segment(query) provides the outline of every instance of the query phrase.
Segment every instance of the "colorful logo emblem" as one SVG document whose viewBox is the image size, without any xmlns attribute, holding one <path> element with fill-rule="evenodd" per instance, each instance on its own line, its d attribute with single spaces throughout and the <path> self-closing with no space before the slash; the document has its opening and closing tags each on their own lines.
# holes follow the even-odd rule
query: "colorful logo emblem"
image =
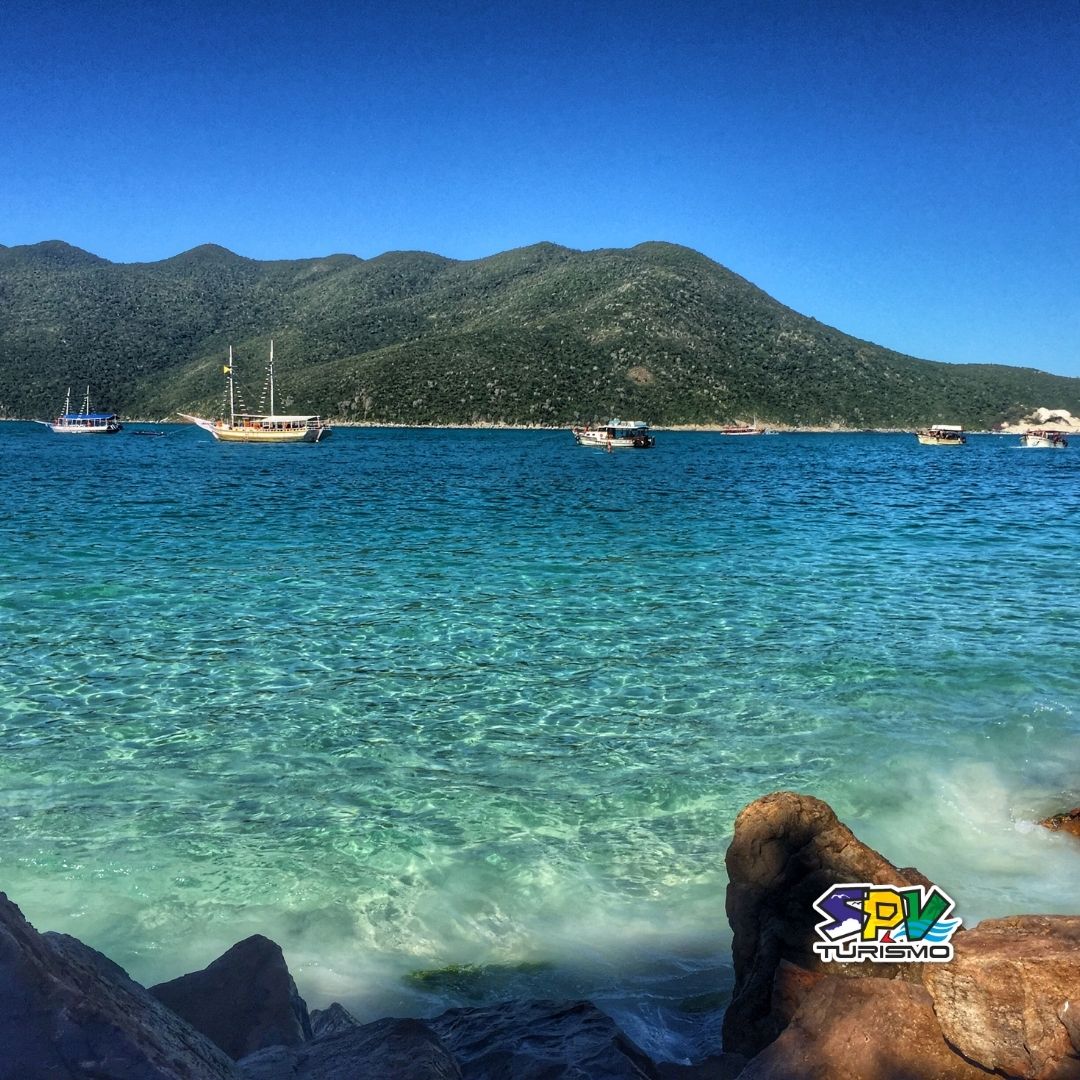
<svg viewBox="0 0 1080 1080">
<path fill-rule="evenodd" d="M 820 940 L 813 942 L 813 949 L 825 962 L 946 962 L 953 958 L 952 934 L 961 926 L 961 918 L 948 918 L 955 906 L 953 900 L 937 887 L 910 886 L 901 888 L 862 883 L 836 885 L 821 895 L 814 903 L 814 909 L 825 918 L 815 926 Z"/>
</svg>

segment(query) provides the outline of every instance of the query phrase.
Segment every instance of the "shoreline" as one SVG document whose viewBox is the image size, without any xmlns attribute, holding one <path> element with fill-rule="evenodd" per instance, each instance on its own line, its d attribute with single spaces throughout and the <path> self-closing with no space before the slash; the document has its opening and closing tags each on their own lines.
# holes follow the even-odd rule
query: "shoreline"
<svg viewBox="0 0 1080 1080">
<path fill-rule="evenodd" d="M 566 432 L 572 430 L 572 425 L 518 424 L 495 422 L 457 423 L 414 423 L 371 421 L 347 421 L 328 418 L 331 428 L 352 429 L 459 430 L 551 431 Z M 764 434 L 862 434 L 875 435 L 898 434 L 915 434 L 915 427 L 872 427 L 802 426 L 772 424 L 765 426 Z M 649 425 L 654 432 L 721 434 L 729 424 L 693 424 Z M 170 418 L 160 419 L 132 417 L 122 420 L 123 424 L 187 426 L 196 426 L 189 422 Z M 972 429 L 965 434 L 986 435 L 1020 435 L 1031 425 L 1023 425 L 1004 430 Z M 0 423 L 42 423 L 35 418 L 0 417 Z M 746 436 L 730 436 L 741 439 Z"/>
</svg>

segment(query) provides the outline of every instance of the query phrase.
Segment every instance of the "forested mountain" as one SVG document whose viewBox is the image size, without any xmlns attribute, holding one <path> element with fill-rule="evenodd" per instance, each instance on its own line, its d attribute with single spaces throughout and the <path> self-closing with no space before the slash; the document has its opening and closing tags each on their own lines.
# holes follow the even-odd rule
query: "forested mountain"
<svg viewBox="0 0 1080 1080">
<path fill-rule="evenodd" d="M 664 243 L 582 252 L 544 243 L 469 262 L 418 252 L 391 252 L 366 261 L 350 255 L 290 261 L 255 261 L 209 244 L 157 263 L 115 264 L 61 242 L 0 248 L 0 417 L 44 417 L 58 410 L 67 387 L 92 386 L 94 406 L 113 408 L 125 416 L 162 419 L 187 410 L 218 414 L 222 400 L 222 364 L 231 343 L 250 406 L 257 403 L 271 336 L 275 342 L 279 410 L 317 411 L 339 420 L 417 423 L 501 422 L 552 425 L 616 415 L 643 417 L 656 424 L 713 423 L 739 418 L 794 425 L 911 426 L 943 420 L 981 428 L 1045 405 L 1080 413 L 1080 381 L 1002 365 L 954 365 L 918 360 L 860 340 L 794 312 L 732 272 L 692 250 Z"/>
</svg>

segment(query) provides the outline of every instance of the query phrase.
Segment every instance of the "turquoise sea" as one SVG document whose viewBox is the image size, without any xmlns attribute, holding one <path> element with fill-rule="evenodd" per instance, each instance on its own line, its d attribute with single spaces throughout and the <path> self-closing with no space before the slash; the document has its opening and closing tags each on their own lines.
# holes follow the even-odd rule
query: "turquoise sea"
<svg viewBox="0 0 1080 1080">
<path fill-rule="evenodd" d="M 688 1058 L 716 1048 L 721 993 L 731 985 L 723 860 L 735 813 L 756 796 L 782 788 L 817 794 L 895 864 L 917 866 L 952 894 L 965 921 L 1024 911 L 1075 911 L 1080 888 L 1080 846 L 1031 822 L 1080 802 L 1080 583 L 1074 527 L 1080 515 L 1080 444 L 1062 453 L 1019 449 L 1015 438 L 975 436 L 964 449 L 920 447 L 911 435 L 780 435 L 749 439 L 660 431 L 655 451 L 612 454 L 576 447 L 567 431 L 340 429 L 321 446 L 221 446 L 193 427 L 166 426 L 167 438 L 61 438 L 26 423 L 0 424 L 0 811 L 0 884 L 38 927 L 73 932 L 149 983 L 202 966 L 239 938 L 260 931 L 280 942 L 309 1005 L 341 1000 L 363 1019 L 517 995 L 591 996 L 656 1057 Z"/>
</svg>

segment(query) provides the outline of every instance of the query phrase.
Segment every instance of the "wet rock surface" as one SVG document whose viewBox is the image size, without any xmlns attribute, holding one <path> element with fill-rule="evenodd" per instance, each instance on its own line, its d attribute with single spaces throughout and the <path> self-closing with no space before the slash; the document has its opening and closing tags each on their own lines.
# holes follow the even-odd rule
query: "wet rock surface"
<svg viewBox="0 0 1080 1080">
<path fill-rule="evenodd" d="M 238 943 L 203 969 L 151 987 L 150 993 L 206 1036 L 233 1059 L 238 1059 L 265 1047 L 277 1045 L 294 1046 L 312 1038 L 312 1030 L 307 1008 L 289 972 L 280 946 L 262 935 L 255 935 Z"/>
<path fill-rule="evenodd" d="M 0 1076 L 8 1080 L 67 1080 L 71 1078 L 108 1078 L 112 1080 L 226 1080 L 236 1074 L 232 1063 L 219 1049 L 127 976 L 120 967 L 73 937 L 57 934 L 40 934 L 26 921 L 18 907 L 0 892 Z"/>
</svg>

